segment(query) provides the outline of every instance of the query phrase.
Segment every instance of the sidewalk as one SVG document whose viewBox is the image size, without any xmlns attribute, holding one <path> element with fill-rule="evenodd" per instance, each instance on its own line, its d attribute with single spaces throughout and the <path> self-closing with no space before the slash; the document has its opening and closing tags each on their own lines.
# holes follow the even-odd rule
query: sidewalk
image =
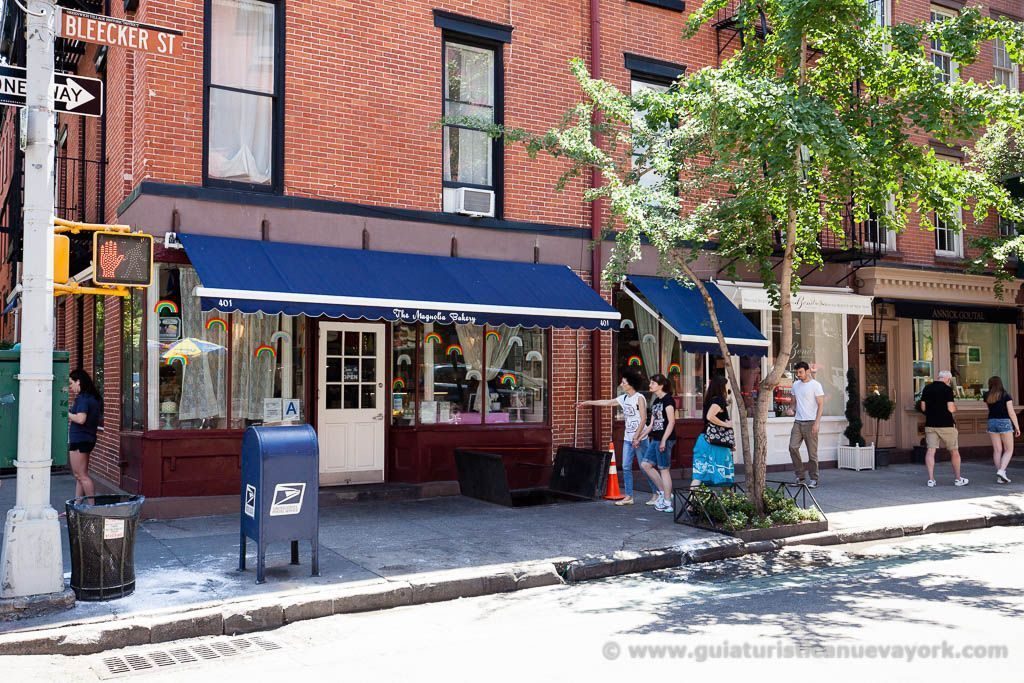
<svg viewBox="0 0 1024 683">
<path fill-rule="evenodd" d="M 265 585 L 255 585 L 255 544 L 249 543 L 249 570 L 237 573 L 238 515 L 143 522 L 136 543 L 137 592 L 124 599 L 98 603 L 79 602 L 70 611 L 0 624 L 0 654 L 55 652 L 73 654 L 192 636 L 255 631 L 304 618 L 478 595 L 652 569 L 775 549 L 782 544 L 741 544 L 736 539 L 673 523 L 672 516 L 643 505 L 617 507 L 602 501 L 512 509 L 457 496 L 410 501 L 358 503 L 321 509 L 320 544 L 320 577 L 310 577 L 308 545 L 300 544 L 300 566 L 290 566 L 287 543 L 269 547 Z M 829 519 L 830 532 L 800 539 L 788 539 L 785 544 L 841 542 L 1024 521 L 1024 468 L 1010 469 L 1013 485 L 997 486 L 989 464 L 978 462 L 963 465 L 970 486 L 954 488 L 948 462 L 937 465 L 939 487 L 926 488 L 923 465 L 898 465 L 874 471 L 823 470 L 822 485 L 813 492 Z M 59 510 L 74 491 L 71 476 L 54 477 L 53 503 Z M 0 513 L 13 505 L 15 480 L 7 477 L 0 489 Z M 66 571 L 71 571 L 65 530 L 62 540 Z"/>
</svg>

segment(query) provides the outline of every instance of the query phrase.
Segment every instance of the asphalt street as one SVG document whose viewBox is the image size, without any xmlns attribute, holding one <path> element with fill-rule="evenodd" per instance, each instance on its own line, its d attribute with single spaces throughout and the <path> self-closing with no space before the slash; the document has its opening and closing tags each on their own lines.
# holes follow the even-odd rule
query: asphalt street
<svg viewBox="0 0 1024 683">
<path fill-rule="evenodd" d="M 769 554 L 581 584 L 301 622 L 249 637 L 220 637 L 133 648 L 80 657 L 0 657 L 2 680 L 78 682 L 104 680 L 202 681 L 371 680 L 523 681 L 598 680 L 649 675 L 659 680 L 695 680 L 747 673 L 761 680 L 799 680 L 818 675 L 833 680 L 954 680 L 1019 681 L 1024 654 L 1024 571 L 1024 528 L 999 528 L 828 548 L 803 547 Z"/>
</svg>

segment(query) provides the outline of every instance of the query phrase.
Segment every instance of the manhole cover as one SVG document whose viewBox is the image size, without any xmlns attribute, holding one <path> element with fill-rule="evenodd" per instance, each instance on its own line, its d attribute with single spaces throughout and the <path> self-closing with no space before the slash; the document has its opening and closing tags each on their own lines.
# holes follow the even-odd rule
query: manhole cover
<svg viewBox="0 0 1024 683">
<path fill-rule="evenodd" d="M 192 645 L 150 650 L 121 655 L 100 657 L 98 662 L 92 666 L 100 679 L 113 679 L 144 673 L 167 670 L 203 662 L 283 649 L 282 644 L 263 636 L 235 637 L 206 641 Z"/>
</svg>

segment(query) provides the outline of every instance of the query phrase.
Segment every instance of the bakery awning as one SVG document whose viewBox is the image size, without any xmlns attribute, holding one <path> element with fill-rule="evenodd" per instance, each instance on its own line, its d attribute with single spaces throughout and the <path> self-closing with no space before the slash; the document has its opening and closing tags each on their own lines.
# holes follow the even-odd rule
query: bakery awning
<svg viewBox="0 0 1024 683">
<path fill-rule="evenodd" d="M 179 237 L 203 285 L 195 288 L 203 310 L 257 312 L 388 321 L 504 325 L 535 327 L 562 327 L 607 330 L 617 329 L 620 315 L 569 268 L 565 266 L 363 250 L 185 234 Z"/>
</svg>

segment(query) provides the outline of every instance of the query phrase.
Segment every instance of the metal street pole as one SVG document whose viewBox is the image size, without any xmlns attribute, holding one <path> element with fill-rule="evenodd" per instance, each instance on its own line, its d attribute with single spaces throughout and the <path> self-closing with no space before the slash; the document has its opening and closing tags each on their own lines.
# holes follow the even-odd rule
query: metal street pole
<svg viewBox="0 0 1024 683">
<path fill-rule="evenodd" d="M 53 379 L 52 360 L 54 341 L 53 269 L 54 153 L 55 118 L 52 84 L 53 80 L 56 22 L 54 0 L 29 0 L 26 22 L 26 69 L 28 133 L 25 157 L 24 247 L 22 284 L 23 288 L 18 444 L 17 459 L 17 490 L 15 507 L 7 513 L 0 563 L 0 599 L 64 592 L 60 531 L 57 513 L 50 505 L 51 432 Z"/>
</svg>

